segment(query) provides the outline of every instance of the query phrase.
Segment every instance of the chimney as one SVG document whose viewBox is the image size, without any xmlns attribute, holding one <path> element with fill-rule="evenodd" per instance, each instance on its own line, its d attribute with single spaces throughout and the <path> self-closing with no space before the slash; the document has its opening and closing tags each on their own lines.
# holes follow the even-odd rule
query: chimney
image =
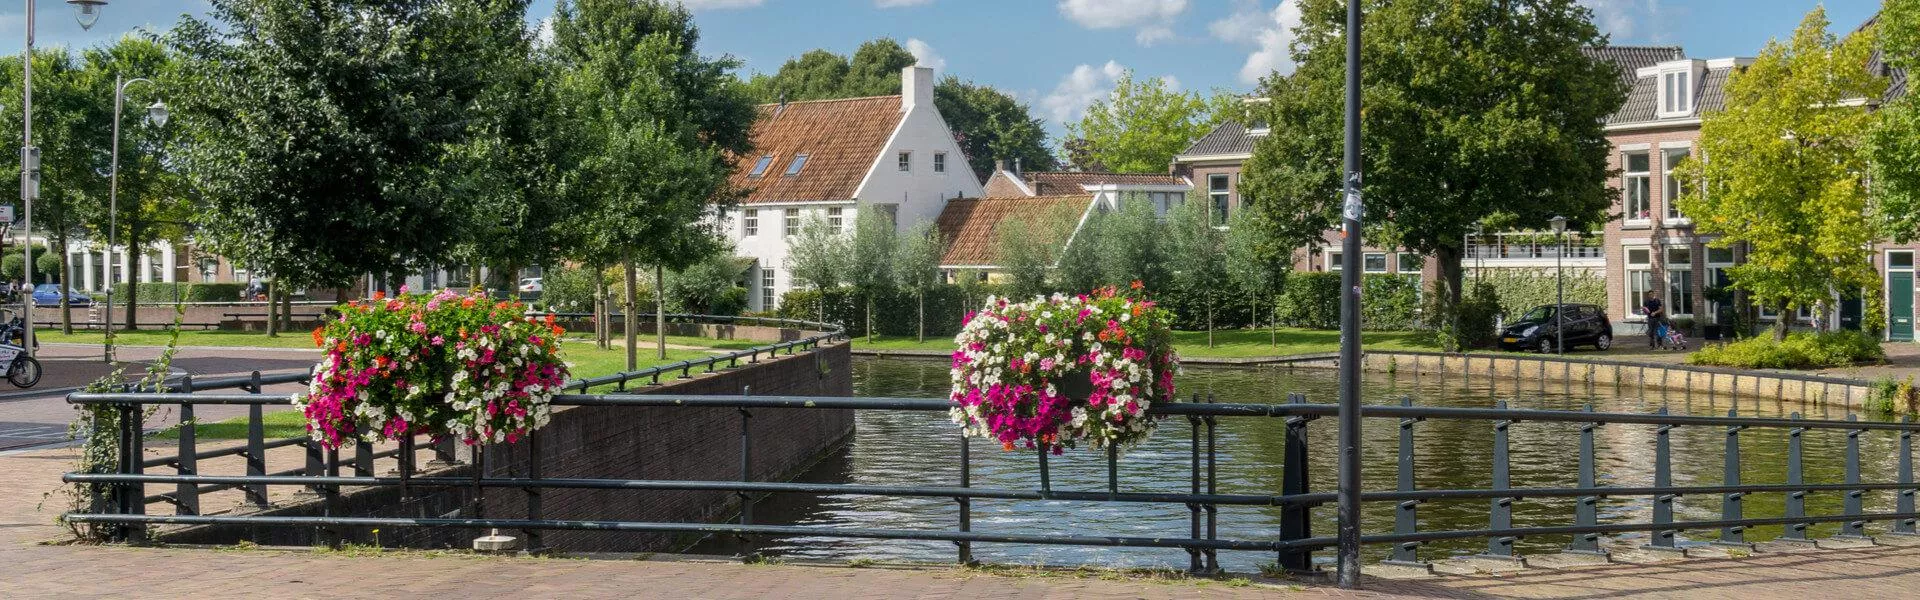
<svg viewBox="0 0 1920 600">
<path fill-rule="evenodd" d="M 902 110 L 908 110 L 920 105 L 933 106 L 934 73 L 931 67 L 910 66 L 902 69 Z"/>
<path fill-rule="evenodd" d="M 1021 159 L 1018 157 L 1014 158 L 1012 174 L 1017 178 L 1022 177 L 1021 166 Z"/>
<path fill-rule="evenodd" d="M 994 171 L 995 173 L 1006 171 L 1007 164 L 1004 159 L 995 159 L 994 164 Z"/>
</svg>

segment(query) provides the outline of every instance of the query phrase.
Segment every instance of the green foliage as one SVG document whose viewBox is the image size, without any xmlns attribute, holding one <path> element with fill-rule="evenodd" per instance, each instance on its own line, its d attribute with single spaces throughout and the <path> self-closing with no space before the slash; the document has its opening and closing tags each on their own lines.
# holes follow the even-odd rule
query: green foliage
<svg viewBox="0 0 1920 600">
<path fill-rule="evenodd" d="M 1496 269 L 1484 269 L 1472 277 L 1491 289 L 1497 299 L 1499 312 L 1510 318 L 1517 318 L 1534 307 L 1555 304 L 1559 296 L 1558 289 L 1559 282 L 1554 272 L 1522 269 Z M 1607 282 L 1604 276 L 1596 272 L 1583 270 L 1570 270 L 1565 272 L 1565 302 L 1607 306 Z M 1625 315 L 1608 315 L 1616 321 Z"/>
<path fill-rule="evenodd" d="M 734 256 L 731 248 L 724 247 L 680 270 L 666 271 L 664 284 L 659 287 L 664 291 L 667 310 L 671 312 L 699 314 L 736 315 L 746 307 L 748 292 L 742 284 L 748 263 Z"/>
<path fill-rule="evenodd" d="M 900 244 L 896 252 L 896 262 L 893 269 L 900 291 L 914 295 L 916 299 L 916 309 L 914 317 L 917 339 L 924 339 L 925 322 L 924 305 L 925 295 L 929 289 L 940 283 L 941 275 L 939 265 L 944 248 L 942 237 L 934 223 L 926 222 L 913 228 L 900 238 Z"/>
<path fill-rule="evenodd" d="M 1085 141 L 1082 169 L 1095 166 L 1118 173 L 1164 173 L 1173 157 L 1212 127 L 1207 103 L 1196 93 L 1174 90 L 1164 78 L 1135 79 L 1132 71 L 1121 74 L 1111 95 L 1093 101 L 1080 121 L 1066 124 L 1068 136 Z"/>
<path fill-rule="evenodd" d="M 1278 301 L 1277 310 L 1279 322 L 1284 325 L 1320 329 L 1339 329 L 1341 274 L 1337 272 L 1308 272 L 1292 274 L 1285 282 Z"/>
<path fill-rule="evenodd" d="M 1382 275 L 1376 274 L 1363 277 L 1363 293 L 1361 307 L 1362 327 L 1368 330 L 1394 331 L 1411 329 L 1420 324 L 1421 300 L 1418 277 L 1402 275 Z"/>
<path fill-rule="evenodd" d="M 818 216 L 811 216 L 802 225 L 797 235 L 790 242 L 788 259 L 794 281 L 818 289 L 835 289 L 850 280 L 853 259 L 851 241 L 837 228 Z"/>
<path fill-rule="evenodd" d="M 837 288 L 824 291 L 802 290 L 790 291 L 782 297 L 776 317 L 812 320 L 824 315 L 827 322 L 844 324 L 849 336 L 867 336 L 868 332 L 866 307 L 860 296 L 850 288 Z M 993 289 L 968 290 L 959 285 L 939 284 L 928 288 L 925 295 L 926 335 L 930 337 L 948 337 L 958 332 L 966 311 L 976 310 L 986 294 L 995 293 Z M 919 299 L 908 290 L 888 290 L 875 298 L 872 325 L 874 334 L 893 336 L 914 337 L 920 332 L 917 321 Z"/>
<path fill-rule="evenodd" d="M 137 284 L 134 289 L 138 303 L 147 304 L 170 304 L 177 300 L 181 302 L 240 302 L 246 283 L 178 283 L 150 282 Z M 112 287 L 112 297 L 117 302 L 125 302 L 127 298 L 128 284 L 119 282 Z"/>
<path fill-rule="evenodd" d="M 898 235 L 894 222 L 886 214 L 876 210 L 863 210 L 856 214 L 850 248 L 848 282 L 864 295 L 870 297 L 880 292 L 890 290 L 896 281 L 893 272 L 896 251 L 899 245 Z"/>
<path fill-rule="evenodd" d="M 1340 329 L 1342 280 L 1340 272 L 1308 272 L 1289 275 L 1281 292 L 1277 307 L 1278 321 L 1284 325 L 1317 329 Z M 1364 275 L 1361 313 L 1363 329 L 1381 331 L 1410 329 L 1422 325 L 1418 318 L 1422 311 L 1418 282 L 1415 278 L 1388 274 Z"/>
<path fill-rule="evenodd" d="M 1156 293 L 1172 312 L 1179 328 L 1209 330 L 1228 324 L 1241 325 L 1250 320 L 1237 313 L 1229 320 L 1223 312 L 1245 310 L 1248 305 L 1234 297 L 1238 293 L 1222 256 L 1226 254 L 1226 233 L 1211 224 L 1206 203 L 1186 202 L 1170 211 L 1161 225 L 1165 233 L 1166 247 L 1166 262 L 1173 267 L 1169 288 Z M 1122 202 L 1129 206 L 1149 206 L 1144 198 L 1123 198 Z"/>
<path fill-rule="evenodd" d="M 800 101 L 899 94 L 900 90 L 899 72 L 917 62 L 911 53 L 890 37 L 866 41 L 848 58 L 823 49 L 810 50 L 798 58 L 789 60 L 773 75 L 756 75 L 748 85 L 752 94 L 762 102 L 775 102 L 783 97 L 789 101 Z"/>
<path fill-rule="evenodd" d="M 51 277 L 59 273 L 59 258 L 57 254 L 47 252 L 44 246 L 35 245 L 31 251 L 34 256 L 36 264 L 34 278 L 35 284 L 48 282 Z M 8 282 L 19 281 L 22 276 L 22 267 L 25 259 L 17 246 L 7 246 L 9 252 L 0 258 L 0 276 L 4 276 Z"/>
<path fill-rule="evenodd" d="M 996 160 L 1012 165 L 1016 160 L 1023 170 L 1044 171 L 1058 169 L 1057 160 L 1050 149 L 1043 121 L 1031 115 L 1030 108 L 1012 96 L 995 88 L 947 76 L 935 88 L 935 103 L 976 175 L 982 181 L 988 178 Z"/>
<path fill-rule="evenodd" d="M 1693 219 L 1696 232 L 1718 236 L 1716 246 L 1746 243 L 1746 262 L 1728 269 L 1735 286 L 1750 292 L 1757 301 L 1786 312 L 1827 301 L 1836 289 L 1878 289 L 1880 280 L 1869 261 L 1877 230 L 1866 216 L 1869 204 L 1861 174 L 1870 168 L 1861 143 L 1875 117 L 1868 109 L 1843 105 L 1848 98 L 1878 98 L 1887 83 L 1862 68 L 1874 46 L 1872 31 L 1841 41 L 1829 33 L 1824 8 L 1812 10 L 1789 40 L 1769 42 L 1751 67 L 1735 73 L 1727 84 L 1725 109 L 1707 114 L 1701 127 L 1700 151 L 1712 160 L 1684 160 L 1673 177 L 1681 181 L 1701 183 L 1684 187 L 1678 206 Z M 1782 319 L 1774 337 L 1785 336 L 1788 319 Z"/>
<path fill-rule="evenodd" d="M 1565 215 L 1576 229 L 1602 224 L 1616 194 L 1609 190 L 1607 160 L 1612 148 L 1603 128 L 1605 119 L 1621 105 L 1628 91 L 1615 66 L 1590 59 L 1582 49 L 1607 43 L 1585 6 L 1570 0 L 1375 0 L 1369 3 L 1362 51 L 1364 192 L 1368 215 L 1366 236 L 1380 246 L 1402 247 L 1441 259 L 1442 294 L 1458 297 L 1462 237 L 1473 224 L 1499 214 L 1522 227 L 1544 227 L 1552 216 Z M 1259 94 L 1272 100 L 1252 108 L 1256 121 L 1268 123 L 1272 134 L 1260 139 L 1242 175 L 1241 194 L 1253 199 L 1263 233 L 1283 249 L 1314 243 L 1338 222 L 1343 196 L 1341 136 L 1345 101 L 1345 1 L 1300 0 L 1301 21 L 1293 47 L 1297 71 L 1264 79 Z"/>
<path fill-rule="evenodd" d="M 1104 217 L 1097 235 L 1106 283 L 1124 288 L 1134 282 L 1139 282 L 1149 294 L 1157 294 L 1173 288 L 1175 248 L 1165 223 L 1155 215 L 1153 207 L 1146 201 L 1123 202 L 1119 210 Z"/>
<path fill-rule="evenodd" d="M 548 270 L 543 277 L 543 289 L 540 300 L 548 310 L 559 312 L 589 312 L 593 311 L 594 288 L 595 284 L 594 275 L 591 269 L 573 265 L 569 265 Z"/>
<path fill-rule="evenodd" d="M 1830 332 L 1795 332 L 1780 340 L 1767 337 L 1751 338 L 1726 344 L 1705 347 L 1687 357 L 1688 364 L 1726 366 L 1747 368 L 1808 369 L 1843 367 L 1857 364 L 1885 362 L 1885 354 L 1878 340 L 1860 332 L 1843 330 Z"/>
<path fill-rule="evenodd" d="M 1882 377 L 1874 382 L 1868 393 L 1866 405 L 1873 412 L 1884 414 L 1910 414 L 1920 413 L 1920 393 L 1916 393 L 1915 376 L 1909 375 L 1900 380 L 1890 376 Z"/>
<path fill-rule="evenodd" d="M 1023 299 L 1049 292 L 1048 280 L 1049 270 L 1053 263 L 1052 251 L 1063 237 L 1048 234 L 1056 229 L 1051 221 L 1015 217 L 1003 220 L 995 229 L 999 268 L 1007 277 L 1007 295 Z"/>
</svg>

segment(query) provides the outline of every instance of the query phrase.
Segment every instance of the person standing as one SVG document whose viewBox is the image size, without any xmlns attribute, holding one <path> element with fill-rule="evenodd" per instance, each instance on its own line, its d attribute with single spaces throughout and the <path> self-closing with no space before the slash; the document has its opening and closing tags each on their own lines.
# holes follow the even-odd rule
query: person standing
<svg viewBox="0 0 1920 600">
<path fill-rule="evenodd" d="M 1650 349 L 1662 347 L 1666 325 L 1666 316 L 1663 303 L 1656 293 L 1648 292 L 1642 307 Z"/>
</svg>

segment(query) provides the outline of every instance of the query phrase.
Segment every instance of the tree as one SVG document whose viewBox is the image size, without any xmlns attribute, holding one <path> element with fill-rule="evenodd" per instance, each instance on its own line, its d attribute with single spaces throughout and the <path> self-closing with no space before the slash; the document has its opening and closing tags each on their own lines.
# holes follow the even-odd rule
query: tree
<svg viewBox="0 0 1920 600">
<path fill-rule="evenodd" d="M 851 242 L 840 230 L 817 216 L 811 216 L 801 226 L 798 235 L 794 236 L 788 247 L 787 267 L 796 283 L 807 285 L 821 292 L 839 287 L 851 279 L 850 274 L 853 259 Z M 819 308 L 819 319 L 825 321 L 825 297 L 823 293 Z"/>
<path fill-rule="evenodd" d="M 197 217 L 214 248 L 229 257 L 260 266 L 273 276 L 276 287 L 343 286 L 364 273 L 394 274 L 444 262 L 462 240 L 467 196 L 457 187 L 452 155 L 472 138 L 467 124 L 495 66 L 489 45 L 506 36 L 495 29 L 525 27 L 518 19 L 495 19 L 490 0 L 434 2 L 377 2 L 370 0 L 211 0 L 210 22 L 186 16 L 166 39 L 188 61 L 168 95 L 187 138 L 178 157 L 205 204 Z"/>
<path fill-rule="evenodd" d="M 1237 211 L 1230 217 L 1224 243 L 1225 267 L 1233 283 L 1233 288 L 1249 302 L 1256 327 L 1264 305 L 1270 324 L 1270 344 L 1277 346 L 1277 321 L 1274 317 L 1280 292 L 1291 267 L 1288 254 L 1272 247 L 1276 240 L 1265 235 L 1266 228 L 1256 221 L 1262 214 L 1256 211 Z"/>
<path fill-rule="evenodd" d="M 820 100 L 870 96 L 892 95 L 900 93 L 900 71 L 917 63 L 912 54 L 890 37 L 866 41 L 849 58 L 824 49 L 811 50 L 785 63 L 772 75 L 757 75 L 749 84 L 752 94 L 763 102 Z"/>
<path fill-rule="evenodd" d="M 735 256 L 731 244 L 720 246 L 717 251 L 678 270 L 667 272 L 664 283 L 660 287 L 668 310 L 697 314 L 737 314 L 744 306 L 747 290 L 740 285 L 743 274 L 748 267 L 744 259 Z"/>
<path fill-rule="evenodd" d="M 92 94 L 84 71 L 64 48 L 36 50 L 34 54 L 35 129 L 34 144 L 41 149 L 42 179 L 40 196 L 32 205 L 33 222 L 38 232 L 46 237 L 50 251 L 60 262 L 60 268 L 52 274 L 62 288 L 70 288 L 75 282 L 69 281 L 69 247 L 75 236 L 82 232 L 90 209 L 95 205 L 90 194 L 101 189 L 97 159 L 104 155 L 104 128 L 109 122 L 97 108 L 102 100 Z M 21 55 L 13 55 L 5 61 L 4 93 L 13 98 L 21 97 L 23 79 Z M 0 119 L 0 133 L 15 139 L 21 139 L 20 119 Z M 72 310 L 63 294 L 60 312 L 63 332 L 72 333 Z M 18 159 L 0 167 L 14 181 L 20 181 Z M 21 254 L 19 247 L 9 246 L 11 256 Z M 35 278 L 36 283 L 51 283 L 45 279 Z M 25 217 L 23 206 L 17 217 Z"/>
<path fill-rule="evenodd" d="M 927 291 L 940 282 L 940 263 L 944 248 L 944 240 L 933 222 L 923 222 L 909 230 L 899 241 L 900 245 L 896 252 L 893 272 L 900 288 L 913 292 L 917 301 L 916 324 L 916 340 L 924 343 L 926 330 L 925 300 Z"/>
<path fill-rule="evenodd" d="M 1138 281 L 1149 294 L 1163 293 L 1173 288 L 1174 250 L 1168 237 L 1165 224 L 1157 217 L 1151 204 L 1144 201 L 1122 202 L 1118 211 L 1106 216 L 1100 228 L 1100 243 L 1104 274 L 1108 284 L 1123 286 Z"/>
<path fill-rule="evenodd" d="M 1168 81 L 1162 78 L 1135 79 L 1131 70 L 1119 76 L 1111 96 L 1093 102 L 1079 122 L 1066 124 L 1069 137 L 1084 140 L 1093 162 L 1120 173 L 1164 173 L 1175 156 L 1212 127 L 1208 105 L 1198 94 L 1170 89 Z"/>
<path fill-rule="evenodd" d="M 1885 235 L 1900 243 L 1906 243 L 1920 237 L 1920 90 L 1910 90 L 1905 96 L 1884 106 L 1867 139 L 1871 170 L 1872 198 Z M 1876 28 L 1883 60 L 1891 67 L 1906 70 L 1910 75 L 1920 73 L 1920 0 L 1886 0 Z"/>
<path fill-rule="evenodd" d="M 1064 237 L 1064 243 L 1052 274 L 1052 288 L 1057 291 L 1073 294 L 1086 293 L 1109 283 L 1106 276 L 1103 240 L 1103 228 L 1106 222 L 1107 212 L 1096 210 L 1088 214 L 1084 223 L 1068 237 Z M 1060 220 L 1078 219 L 1078 214 L 1058 214 L 1053 217 Z"/>
<path fill-rule="evenodd" d="M 652 264 L 657 272 L 680 268 L 714 252 L 720 241 L 714 215 L 737 203 L 743 192 L 731 186 L 732 158 L 751 151 L 750 129 L 757 115 L 744 86 L 728 72 L 739 65 L 730 58 L 709 59 L 698 54 L 699 32 L 683 4 L 661 0 L 574 0 L 558 3 L 552 22 L 554 40 L 548 50 L 559 71 L 558 109 L 572 139 L 560 178 L 582 208 L 566 226 L 583 234 L 573 256 L 591 264 L 623 263 L 627 288 L 637 286 L 636 264 Z M 636 367 L 633 293 L 627 294 L 628 367 Z M 656 310 L 657 347 L 665 355 L 663 316 Z"/>
<path fill-rule="evenodd" d="M 872 341 L 874 303 L 876 296 L 888 291 L 894 283 L 894 253 L 899 244 L 896 227 L 892 219 L 884 213 L 877 210 L 860 210 L 855 217 L 853 236 L 850 243 L 849 280 L 865 303 L 867 338 Z"/>
<path fill-rule="evenodd" d="M 1860 176 L 1868 167 L 1862 142 L 1875 117 L 1863 107 L 1845 105 L 1845 99 L 1880 97 L 1886 83 L 1863 69 L 1873 46 L 1872 29 L 1842 41 L 1830 34 L 1824 8 L 1816 8 L 1807 15 L 1788 42 L 1770 42 L 1751 66 L 1734 74 L 1727 84 L 1725 109 L 1708 115 L 1701 126 L 1701 154 L 1706 160 L 1684 160 L 1674 177 L 1697 184 L 1684 186 L 1679 208 L 1694 219 L 1697 233 L 1716 236 L 1713 245 L 1747 244 L 1746 262 L 1728 269 L 1735 286 L 1783 313 L 1827 303 L 1838 292 L 1877 288 L 1879 280 L 1869 260 L 1876 227 L 1864 216 L 1868 208 L 1866 190 Z M 1774 338 L 1783 340 L 1792 319 L 1778 318 Z"/>
<path fill-rule="evenodd" d="M 128 265 L 136 270 L 139 258 L 152 243 L 183 238 L 188 229 L 192 211 L 185 175 L 169 168 L 166 151 L 180 136 L 173 130 L 148 122 L 145 107 L 160 95 L 161 90 L 174 81 L 177 62 L 158 41 L 127 35 L 113 45 L 85 50 L 81 83 L 90 98 L 114 99 L 116 75 L 126 78 L 144 77 L 160 83 L 129 86 L 120 125 L 119 201 L 113 202 L 110 179 L 96 177 L 82 183 L 88 205 L 84 218 L 93 238 L 103 243 L 112 237 L 129 252 Z M 99 172 L 109 172 L 113 159 L 111 133 L 91 135 L 100 141 L 88 143 L 96 153 L 91 161 Z M 124 328 L 134 330 L 137 322 L 137 276 L 129 278 L 124 307 Z M 95 103 L 86 121 L 104 124 L 103 131 L 112 132 L 112 103 Z"/>
<path fill-rule="evenodd" d="M 995 228 L 997 251 L 997 266 L 1007 276 L 1006 298 L 1026 300 L 1046 293 L 1049 269 L 1052 265 L 1051 246 L 1057 238 L 1045 234 L 1050 228 L 1044 220 L 1020 216 L 1003 219 Z"/>
<path fill-rule="evenodd" d="M 1057 160 L 1049 149 L 1043 121 L 1031 116 L 1029 107 L 1000 90 L 947 76 L 935 88 L 935 103 L 954 135 L 976 176 L 983 181 L 990 177 L 995 161 L 1018 162 L 1023 169 L 1038 171 L 1058 169 Z"/>
<path fill-rule="evenodd" d="M 1211 221 L 1211 206 L 1202 202 L 1184 202 L 1167 214 L 1164 225 L 1173 271 L 1171 281 L 1172 290 L 1183 300 L 1183 308 L 1203 312 L 1209 347 L 1214 345 L 1215 313 L 1227 294 L 1234 293 L 1227 261 L 1221 259 L 1227 255 L 1227 233 L 1215 227 Z M 1190 318 L 1202 318 L 1198 315 L 1181 315 Z M 1135 204 L 1147 204 L 1141 200 Z"/>
<path fill-rule="evenodd" d="M 1435 288 L 1449 306 L 1459 305 L 1463 236 L 1471 224 L 1501 213 L 1526 226 L 1545 226 L 1553 215 L 1565 215 L 1576 228 L 1601 223 L 1615 196 L 1607 187 L 1609 143 L 1603 130 L 1603 120 L 1620 106 L 1628 92 L 1615 67 L 1587 57 L 1581 49 L 1607 42 L 1592 22 L 1592 12 L 1574 0 L 1373 0 L 1366 3 L 1366 34 L 1363 41 L 1363 157 L 1366 233 L 1377 246 L 1399 246 L 1439 258 L 1441 272 Z M 1242 176 L 1242 195 L 1253 199 L 1263 233 L 1279 242 L 1262 249 L 1268 260 L 1280 260 L 1299 247 L 1314 243 L 1339 221 L 1343 183 L 1341 135 L 1345 94 L 1345 3 L 1339 0 L 1301 0 L 1302 23 L 1296 34 L 1293 74 L 1266 77 L 1260 91 L 1271 101 L 1250 109 L 1256 120 L 1270 124 L 1271 134 L 1259 140 Z"/>
</svg>

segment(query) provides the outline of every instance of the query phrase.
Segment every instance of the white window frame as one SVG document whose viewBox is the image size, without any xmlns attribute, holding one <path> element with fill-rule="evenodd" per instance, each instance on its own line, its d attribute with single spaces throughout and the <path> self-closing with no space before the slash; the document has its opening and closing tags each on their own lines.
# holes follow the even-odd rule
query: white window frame
<svg viewBox="0 0 1920 600">
<path fill-rule="evenodd" d="M 1695 296 L 1692 264 L 1693 250 L 1688 247 L 1668 247 L 1662 251 L 1666 286 L 1663 301 L 1671 318 L 1692 318 L 1692 301 Z M 1686 252 L 1686 260 L 1683 264 L 1673 262 L 1674 252 Z M 1676 294 L 1676 283 L 1684 286 Z M 1676 281 L 1676 276 L 1680 276 L 1685 281 Z"/>
<path fill-rule="evenodd" d="M 903 172 L 911 172 L 911 161 L 912 151 L 900 151 L 897 155 L 898 171 Z"/>
<path fill-rule="evenodd" d="M 1659 113 L 1660 118 L 1681 117 L 1693 114 L 1693 95 L 1694 87 L 1691 83 L 1695 72 L 1690 68 L 1664 71 L 1660 74 L 1659 85 L 1660 100 Z"/>
<path fill-rule="evenodd" d="M 1623 189 L 1623 213 L 1627 225 L 1650 225 L 1652 214 L 1650 186 L 1652 153 L 1648 150 L 1625 151 L 1621 157 Z M 1634 171 L 1631 162 L 1636 157 L 1642 157 L 1647 161 L 1646 170 Z"/>
<path fill-rule="evenodd" d="M 1423 256 L 1410 252 L 1401 252 L 1396 255 L 1394 264 L 1397 272 L 1405 274 L 1423 274 L 1425 262 Z M 1411 268 L 1409 267 L 1408 261 L 1412 261 Z"/>
<path fill-rule="evenodd" d="M 1388 259 L 1388 254 L 1383 252 L 1365 252 L 1363 255 L 1363 273 L 1388 273 L 1391 264 Z M 1377 269 L 1371 264 L 1376 257 L 1380 263 Z"/>
<path fill-rule="evenodd" d="M 758 214 L 758 209 L 751 208 L 743 209 L 742 218 L 742 237 L 753 237 L 757 235 L 759 219 Z"/>
<path fill-rule="evenodd" d="M 798 235 L 800 227 L 800 210 L 797 208 L 786 208 L 783 213 L 784 236 L 789 238 Z"/>
<path fill-rule="evenodd" d="M 836 233 L 842 232 L 844 224 L 843 211 L 841 207 L 829 207 L 826 211 L 826 216 L 827 222 L 832 231 Z"/>
<path fill-rule="evenodd" d="M 946 170 L 946 153 L 942 152 L 935 152 L 933 155 L 933 171 L 936 173 L 944 173 Z"/>
<path fill-rule="evenodd" d="M 1726 270 L 1736 265 L 1735 258 L 1735 251 L 1731 248 L 1713 248 L 1709 247 L 1702 250 L 1706 253 L 1703 258 L 1706 271 L 1701 283 L 1702 290 L 1715 286 L 1715 282 L 1726 274 Z M 1706 306 L 1709 321 L 1713 324 L 1718 325 L 1721 303 L 1711 299 L 1707 299 Z M 1713 253 L 1717 250 L 1723 250 L 1727 253 L 1726 260 L 1716 260 Z"/>
<path fill-rule="evenodd" d="M 1624 313 L 1628 321 L 1645 321 L 1645 316 L 1635 312 L 1643 306 L 1648 292 L 1653 290 L 1653 272 L 1651 260 L 1652 250 L 1651 246 L 1628 246 L 1623 249 L 1623 258 L 1627 307 Z M 1644 262 L 1636 263 L 1633 259 L 1634 252 L 1646 252 Z"/>
<path fill-rule="evenodd" d="M 760 273 L 760 287 L 761 311 L 771 311 L 775 309 L 777 300 L 775 295 L 777 272 L 771 268 L 761 268 Z"/>
<path fill-rule="evenodd" d="M 1679 195 L 1679 185 L 1674 176 L 1674 169 L 1677 163 L 1691 155 L 1691 148 L 1662 148 L 1661 152 L 1663 175 L 1664 174 L 1662 196 L 1665 207 L 1665 222 L 1678 225 L 1690 224 L 1691 220 L 1678 209 L 1677 202 Z"/>
<path fill-rule="evenodd" d="M 1342 270 L 1343 266 L 1342 257 L 1343 259 L 1343 251 L 1328 251 L 1323 253 L 1323 259 L 1325 262 L 1325 271 L 1332 272 Z"/>
<path fill-rule="evenodd" d="M 1208 207 L 1210 218 L 1219 218 L 1215 225 L 1224 225 L 1228 220 L 1228 213 L 1231 208 L 1232 183 L 1230 174 L 1217 173 L 1208 175 L 1208 188 L 1210 203 Z"/>
</svg>

